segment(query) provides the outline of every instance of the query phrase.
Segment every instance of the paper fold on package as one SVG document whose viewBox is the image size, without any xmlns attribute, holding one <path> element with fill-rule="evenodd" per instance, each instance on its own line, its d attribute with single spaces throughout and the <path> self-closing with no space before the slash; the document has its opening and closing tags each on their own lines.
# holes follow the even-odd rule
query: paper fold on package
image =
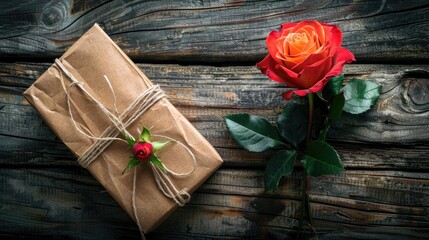
<svg viewBox="0 0 429 240">
<path fill-rule="evenodd" d="M 152 86 L 152 83 L 140 70 L 104 32 L 99 26 L 95 25 L 78 40 L 60 59 L 69 72 L 81 83 L 89 93 L 111 112 L 115 111 L 112 91 L 116 96 L 117 112 L 122 113 L 142 92 Z M 112 124 L 102 113 L 89 97 L 84 94 L 77 88 L 70 85 L 70 80 L 53 64 L 24 94 L 25 98 L 35 107 L 42 117 L 55 133 L 71 150 L 79 158 L 95 141 L 80 133 L 74 126 L 70 116 L 71 112 L 75 121 L 80 129 L 94 136 L 98 136 Z M 196 168 L 191 175 L 183 177 L 171 177 L 172 182 L 180 189 L 187 188 L 189 192 L 193 192 L 198 187 L 222 164 L 222 160 L 216 151 L 208 142 L 165 97 L 157 102 L 126 129 L 137 138 L 142 125 L 152 127 L 152 133 L 170 137 L 186 145 L 196 158 Z M 122 171 L 127 164 L 132 153 L 125 142 L 114 141 L 87 168 L 112 196 L 135 221 L 132 206 L 133 170 L 122 175 Z M 136 193 L 135 197 L 139 221 L 144 231 L 149 232 L 166 218 L 178 206 L 173 200 L 165 196 L 158 188 L 151 170 L 147 164 L 138 164 L 137 171 Z M 166 166 L 176 172 L 188 172 L 193 168 L 192 159 L 187 150 L 175 142 L 166 146 L 158 155 Z M 104 79 L 105 74 L 108 78 L 112 86 L 111 90 Z M 70 109 L 67 104 L 67 90 L 70 97 Z M 118 130 L 118 137 L 122 137 Z"/>
</svg>

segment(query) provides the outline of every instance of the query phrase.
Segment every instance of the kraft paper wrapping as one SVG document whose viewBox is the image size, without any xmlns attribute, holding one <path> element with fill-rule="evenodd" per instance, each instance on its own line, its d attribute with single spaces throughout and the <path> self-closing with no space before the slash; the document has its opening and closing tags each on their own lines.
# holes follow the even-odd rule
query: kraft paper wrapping
<svg viewBox="0 0 429 240">
<path fill-rule="evenodd" d="M 112 93 L 103 77 L 105 74 L 109 79 L 117 99 L 117 107 L 119 114 L 130 105 L 137 96 L 153 84 L 152 83 L 99 26 L 95 25 L 78 40 L 60 59 L 69 72 L 73 74 L 94 97 L 110 111 L 114 112 Z M 167 136 L 183 143 L 192 151 L 196 159 L 196 170 L 188 176 L 182 178 L 170 177 L 179 190 L 185 188 L 191 193 L 203 183 L 223 162 L 219 155 L 210 144 L 167 99 L 163 98 L 156 103 L 136 121 L 126 129 L 137 139 L 139 135 L 139 124 L 149 127 L 153 126 L 152 133 Z M 71 120 L 67 103 L 67 96 L 62 81 L 67 85 L 72 82 L 53 64 L 24 94 L 25 98 L 35 107 L 42 117 L 55 133 L 71 150 L 77 156 L 81 156 L 94 141 L 88 138 L 76 130 Z M 135 221 L 132 205 L 133 170 L 129 170 L 122 176 L 122 171 L 127 164 L 132 153 L 125 142 L 114 141 L 104 152 L 87 167 L 92 174 Z M 167 197 L 159 190 L 150 167 L 145 163 L 137 165 L 137 176 L 135 200 L 139 221 L 144 231 L 148 232 L 152 230 L 165 219 L 178 206 L 173 200 Z M 77 87 L 70 88 L 71 110 L 75 120 L 81 129 L 98 136 L 111 124 L 90 98 L 83 94 Z M 166 166 L 176 172 L 187 172 L 193 169 L 192 159 L 188 151 L 176 143 L 170 143 L 157 154 Z M 167 140 L 153 137 L 152 141 L 163 141 Z"/>
</svg>

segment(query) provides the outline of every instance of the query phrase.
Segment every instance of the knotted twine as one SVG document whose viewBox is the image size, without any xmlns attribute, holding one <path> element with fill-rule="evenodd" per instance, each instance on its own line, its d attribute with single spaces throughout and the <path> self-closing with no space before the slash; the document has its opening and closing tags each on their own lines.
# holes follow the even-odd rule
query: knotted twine
<svg viewBox="0 0 429 240">
<path fill-rule="evenodd" d="M 124 139 L 116 137 L 119 131 L 127 137 L 135 141 L 135 138 L 128 132 L 127 127 L 142 115 L 154 104 L 165 96 L 165 94 L 158 85 L 153 85 L 144 91 L 126 108 L 122 114 L 119 115 L 116 104 L 116 95 L 108 78 L 104 74 L 104 78 L 112 95 L 114 112 L 113 114 L 97 100 L 83 87 L 83 83 L 79 82 L 66 68 L 59 59 L 55 59 L 55 66 L 61 71 L 59 72 L 64 74 L 72 81 L 67 88 L 60 73 L 60 79 L 67 97 L 67 105 L 71 121 L 78 132 L 95 141 L 77 160 L 82 167 L 86 168 L 114 141 L 122 141 L 128 143 Z M 100 136 L 96 137 L 83 131 L 76 122 L 71 108 L 71 100 L 70 91 L 75 85 L 94 102 L 100 110 L 112 123 Z M 191 197 L 186 188 L 179 191 L 172 182 L 166 173 L 152 164 L 149 164 L 152 170 L 158 187 L 164 195 L 174 200 L 179 206 L 183 206 L 189 201 Z M 164 165 L 166 172 L 177 177 L 184 177 L 190 175 L 196 169 L 196 160 L 195 156 L 187 146 L 180 142 L 167 136 L 152 134 L 152 136 L 164 138 L 174 142 L 186 149 L 192 158 L 193 162 L 193 167 L 189 172 L 183 173 L 176 173 Z M 137 208 L 135 202 L 135 193 L 137 173 L 136 168 L 134 168 L 133 180 L 132 199 L 133 213 L 140 231 L 144 240 L 144 235 L 137 213 Z"/>
</svg>

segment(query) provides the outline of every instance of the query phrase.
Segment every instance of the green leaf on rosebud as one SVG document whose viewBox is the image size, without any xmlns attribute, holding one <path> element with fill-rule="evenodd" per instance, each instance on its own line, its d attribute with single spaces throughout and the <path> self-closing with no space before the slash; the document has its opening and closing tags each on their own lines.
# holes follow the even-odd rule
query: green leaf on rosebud
<svg viewBox="0 0 429 240">
<path fill-rule="evenodd" d="M 328 116 L 329 121 L 332 123 L 340 119 L 342 115 L 343 109 L 345 103 L 345 99 L 343 94 L 337 94 L 333 99 L 330 106 Z"/>
<path fill-rule="evenodd" d="M 128 164 L 124 170 L 123 169 L 122 174 L 124 174 L 127 169 L 132 168 L 136 166 L 141 162 L 133 156 L 130 156 L 130 160 Z"/>
<path fill-rule="evenodd" d="M 372 105 L 376 102 L 379 96 L 381 90 L 381 86 L 374 82 L 369 80 L 351 79 L 348 84 L 344 87 L 344 91 L 345 103 L 343 110 L 350 113 L 355 114 L 359 114 L 364 112 L 370 109 Z"/>
<path fill-rule="evenodd" d="M 277 127 L 273 126 L 268 120 L 262 117 L 246 114 L 232 114 L 224 117 L 229 131 L 238 144 L 244 148 L 250 151 L 255 152 L 261 152 L 274 147 L 278 147 L 285 144 L 281 143 L 281 138 Z"/>
<path fill-rule="evenodd" d="M 142 142 L 150 142 L 151 140 L 151 135 L 150 130 L 145 127 L 143 127 L 143 129 L 140 135 L 139 141 L 140 140 Z"/>
<path fill-rule="evenodd" d="M 308 174 L 315 177 L 323 175 L 335 174 L 344 171 L 344 168 L 342 164 L 339 156 L 332 146 L 331 146 L 325 142 L 321 141 L 313 141 L 309 143 L 308 148 L 306 154 L 303 158 L 302 163 L 304 167 Z"/>
<path fill-rule="evenodd" d="M 159 158 L 154 155 L 150 158 L 150 160 L 149 161 L 156 167 L 160 169 L 166 173 L 167 173 L 167 172 L 163 164 L 159 159 Z"/>
<path fill-rule="evenodd" d="M 131 148 L 133 148 L 136 142 L 136 141 L 124 135 L 124 137 L 127 142 Z"/>
<path fill-rule="evenodd" d="M 303 110 L 301 105 L 294 103 L 289 103 L 285 107 L 283 111 L 279 117 L 277 123 L 278 124 L 281 136 L 295 147 L 301 142 L 305 139 L 306 135 L 308 120 L 306 115 Z"/>
<path fill-rule="evenodd" d="M 153 141 L 155 142 L 151 142 L 152 145 L 154 149 L 154 153 L 158 152 L 158 151 L 166 145 L 172 141 L 159 142 Z"/>
<path fill-rule="evenodd" d="M 265 171 L 265 191 L 277 190 L 280 180 L 283 176 L 287 176 L 291 174 L 295 163 L 296 157 L 296 151 L 292 150 L 281 150 L 274 154 L 267 163 Z"/>
</svg>

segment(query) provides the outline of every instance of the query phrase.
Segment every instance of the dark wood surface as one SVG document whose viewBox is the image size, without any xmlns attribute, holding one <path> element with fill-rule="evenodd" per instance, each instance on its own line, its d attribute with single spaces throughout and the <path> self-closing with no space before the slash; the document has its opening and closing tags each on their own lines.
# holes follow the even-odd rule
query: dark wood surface
<svg viewBox="0 0 429 240">
<path fill-rule="evenodd" d="M 56 1 L 46 0 L 17 0 L 13 1 L 3 1 L 0 10 L 0 52 L 4 57 L 19 58 L 26 61 L 28 57 L 51 59 L 60 55 L 97 21 L 122 49 L 133 59 L 146 62 L 161 61 L 200 62 L 257 62 L 266 54 L 265 41 L 266 35 L 272 30 L 278 28 L 281 23 L 309 19 L 315 19 L 336 24 L 342 29 L 344 36 L 344 46 L 350 49 L 359 60 L 375 62 L 404 62 L 426 60 L 429 53 L 427 46 L 429 42 L 427 36 L 429 29 L 427 22 L 429 18 L 428 2 L 424 0 L 392 1 L 388 0 L 336 1 L 306 1 L 302 0 L 290 1 L 260 1 L 256 0 L 246 1 L 178 1 L 174 0 L 162 1 L 140 1 L 60 0 Z"/>
<path fill-rule="evenodd" d="M 263 115 L 274 121 L 286 102 L 279 97 L 285 88 L 270 81 L 257 70 L 254 64 L 266 54 L 264 39 L 269 32 L 284 22 L 313 18 L 338 25 L 344 31 L 344 45 L 356 54 L 358 62 L 345 67 L 346 78 L 359 77 L 375 80 L 382 85 L 382 95 L 374 108 L 360 117 L 347 115 L 330 131 L 329 141 L 338 151 L 347 170 L 342 174 L 311 179 L 312 212 L 319 239 L 426 239 L 429 228 L 429 12 L 427 1 L 139 1 L 34 1 L 0 1 L 0 238 L 57 239 L 139 239 L 138 229 L 131 219 L 86 170 L 79 167 L 71 153 L 57 138 L 22 96 L 22 92 L 28 87 L 88 28 L 97 21 L 152 80 L 165 90 L 169 99 L 214 146 L 225 161 L 224 165 L 194 193 L 190 203 L 172 214 L 160 227 L 148 235 L 147 239 L 293 239 L 299 214 L 301 177 L 301 169 L 285 180 L 277 193 L 265 193 L 263 189 L 263 170 L 270 153 L 249 153 L 239 148 L 229 136 L 222 118 L 225 114 L 241 112 Z"/>
</svg>

